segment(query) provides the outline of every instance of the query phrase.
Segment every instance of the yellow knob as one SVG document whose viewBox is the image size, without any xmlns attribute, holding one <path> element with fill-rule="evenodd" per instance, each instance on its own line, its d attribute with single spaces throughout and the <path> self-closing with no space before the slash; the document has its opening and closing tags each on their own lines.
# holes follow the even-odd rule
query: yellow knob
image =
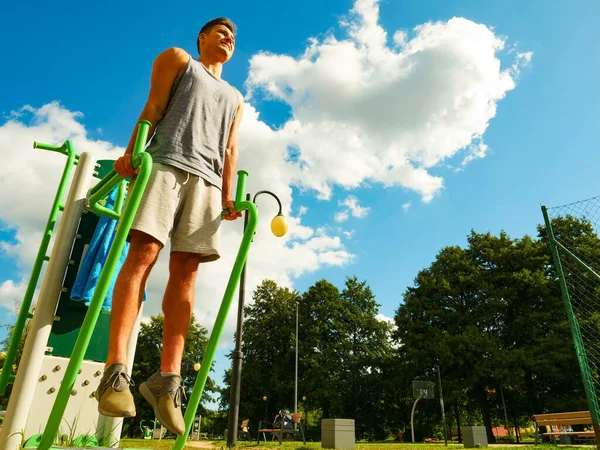
<svg viewBox="0 0 600 450">
<path fill-rule="evenodd" d="M 288 230 L 288 226 L 286 218 L 280 214 L 273 218 L 271 225 L 271 230 L 275 236 L 280 237 L 284 236 Z"/>
<path fill-rule="evenodd" d="M 199 371 L 201 366 L 200 363 L 195 363 L 193 369 L 194 367 L 194 371 L 197 371 L 195 372 Z"/>
</svg>

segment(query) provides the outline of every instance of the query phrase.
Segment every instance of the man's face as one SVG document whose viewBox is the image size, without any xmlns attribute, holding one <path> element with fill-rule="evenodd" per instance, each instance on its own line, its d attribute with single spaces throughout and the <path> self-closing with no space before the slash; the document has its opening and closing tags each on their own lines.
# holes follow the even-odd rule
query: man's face
<svg viewBox="0 0 600 450">
<path fill-rule="evenodd" d="M 235 43 L 235 38 L 232 32 L 224 25 L 215 25 L 208 33 L 201 34 L 201 51 L 203 55 L 206 52 L 216 56 L 219 55 L 224 62 L 228 61 L 231 57 L 233 55 Z"/>
</svg>

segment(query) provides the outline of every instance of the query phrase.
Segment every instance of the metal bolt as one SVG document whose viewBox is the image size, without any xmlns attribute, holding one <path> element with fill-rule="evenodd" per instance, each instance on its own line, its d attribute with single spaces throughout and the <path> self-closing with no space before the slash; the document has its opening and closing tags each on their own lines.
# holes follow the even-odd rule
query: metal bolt
<svg viewBox="0 0 600 450">
<path fill-rule="evenodd" d="M 54 369 L 55 373 L 56 372 L 61 370 L 61 366 L 60 365 L 56 365 Z"/>
<path fill-rule="evenodd" d="M 85 380 L 82 385 L 84 386 L 88 386 L 90 384 L 89 380 Z"/>
<path fill-rule="evenodd" d="M 71 396 L 76 396 L 77 394 L 77 390 L 75 389 L 74 388 L 71 392 Z"/>
<path fill-rule="evenodd" d="M 103 374 L 102 373 L 99 369 L 97 372 L 95 372 L 94 376 L 97 377 Z"/>
<path fill-rule="evenodd" d="M 47 380 L 48 376 L 47 378 L 47 374 L 46 376 L 45 374 L 41 376 L 40 380 L 43 381 Z"/>
<path fill-rule="evenodd" d="M 57 390 L 53 387 L 51 387 L 48 391 L 49 394 L 51 394 L 55 392 Z"/>
</svg>

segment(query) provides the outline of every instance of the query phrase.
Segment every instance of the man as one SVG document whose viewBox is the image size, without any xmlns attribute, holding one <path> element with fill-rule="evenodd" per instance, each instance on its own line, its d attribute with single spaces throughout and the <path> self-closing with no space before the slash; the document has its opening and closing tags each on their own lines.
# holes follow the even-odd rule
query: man
<svg viewBox="0 0 600 450">
<path fill-rule="evenodd" d="M 233 55 L 235 40 L 235 28 L 229 19 L 217 18 L 202 26 L 197 42 L 200 58 L 194 59 L 182 49 L 172 48 L 161 53 L 154 62 L 149 97 L 139 119 L 147 119 L 152 125 L 149 135 L 154 137 L 147 149 L 154 161 L 152 172 L 131 229 L 129 253 L 115 284 L 112 307 L 109 349 L 104 374 L 96 394 L 101 414 L 113 417 L 135 417 L 135 407 L 129 386 L 133 384 L 126 371 L 126 346 L 140 307 L 148 277 L 160 251 L 170 236 L 171 248 L 169 267 L 170 274 L 162 305 L 164 316 L 163 351 L 159 370 L 140 386 L 140 392 L 153 407 L 156 417 L 171 432 L 181 436 L 185 431 L 181 405 L 182 388 L 180 375 L 183 350 L 194 304 L 194 286 L 199 263 L 218 260 L 218 234 L 222 210 L 226 220 L 234 220 L 242 215 L 234 210 L 233 186 L 238 156 L 238 131 L 242 117 L 243 99 L 237 90 L 221 79 L 222 67 Z M 136 175 L 131 165 L 131 156 L 137 130 L 136 126 L 126 151 L 114 164 L 115 171 L 124 178 Z"/>
</svg>

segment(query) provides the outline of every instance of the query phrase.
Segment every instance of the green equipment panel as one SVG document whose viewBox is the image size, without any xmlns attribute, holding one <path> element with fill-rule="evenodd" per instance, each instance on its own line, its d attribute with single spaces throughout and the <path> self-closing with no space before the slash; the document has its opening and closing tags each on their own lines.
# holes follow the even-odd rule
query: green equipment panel
<svg viewBox="0 0 600 450">
<path fill-rule="evenodd" d="M 70 300 L 71 293 L 86 246 L 89 245 L 98 223 L 99 217 L 90 211 L 84 210 L 77 231 L 77 235 L 74 241 L 63 283 L 63 287 L 56 312 L 57 320 L 54 321 L 48 343 L 49 349 L 46 353 L 55 356 L 70 357 L 86 313 L 88 308 L 84 303 Z M 105 362 L 107 358 L 110 320 L 110 311 L 103 310 L 99 317 L 89 346 L 83 359 L 100 362 Z M 113 167 L 114 160 L 100 160 L 96 163 L 101 167 L 96 167 L 97 177 L 102 179 Z"/>
</svg>

